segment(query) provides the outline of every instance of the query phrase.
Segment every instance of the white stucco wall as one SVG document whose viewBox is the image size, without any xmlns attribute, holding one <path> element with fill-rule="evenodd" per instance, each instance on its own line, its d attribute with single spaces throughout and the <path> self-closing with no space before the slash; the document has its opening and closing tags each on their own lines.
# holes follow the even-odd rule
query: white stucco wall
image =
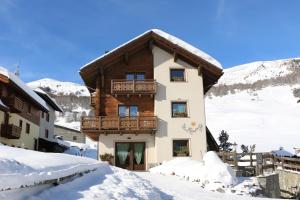
<svg viewBox="0 0 300 200">
<path fill-rule="evenodd" d="M 118 142 L 145 142 L 146 148 L 145 152 L 146 160 L 146 170 L 150 168 L 148 167 L 152 165 L 150 164 L 156 163 L 155 152 L 155 146 L 154 135 L 146 134 L 137 134 L 139 135 L 131 134 L 127 134 L 123 135 L 117 134 L 113 134 L 103 135 L 103 134 L 99 136 L 98 151 L 98 155 L 101 155 L 105 153 L 109 153 L 113 155 L 115 158 L 115 143 Z"/>
<path fill-rule="evenodd" d="M 165 51 L 155 46 L 153 49 L 154 65 L 154 78 L 157 82 L 157 92 L 155 96 L 155 114 L 158 118 L 158 129 L 155 136 L 155 149 L 157 162 L 161 162 L 165 160 L 169 160 L 173 158 L 172 152 L 173 146 L 173 139 L 189 139 L 190 155 L 194 160 L 201 160 L 207 148 L 206 139 L 204 100 L 202 76 L 199 76 L 196 68 L 178 59 L 175 63 L 173 56 Z M 186 118 L 172 118 L 171 105 L 171 101 L 187 101 L 188 115 L 190 115 Z M 170 82 L 170 68 L 185 68 L 186 82 Z M 191 133 L 183 128 L 184 124 L 188 128 L 195 130 L 196 127 L 201 126 L 201 129 L 193 133 Z"/>
<path fill-rule="evenodd" d="M 19 126 L 19 120 L 22 120 L 23 122 L 22 130 L 21 135 L 19 139 L 9 139 L 1 137 L 0 136 L 0 141 L 5 144 L 10 146 L 14 145 L 16 147 L 26 148 L 29 149 L 34 150 L 34 140 L 39 138 L 39 126 L 31 122 L 17 114 L 13 113 L 10 113 L 9 116 L 9 124 L 13 124 L 17 126 Z M 30 124 L 30 134 L 26 133 L 26 123 Z M 3 120 L 2 123 L 4 122 L 4 113 L 0 111 L 0 121 Z"/>
<path fill-rule="evenodd" d="M 45 138 L 45 130 L 48 129 L 48 138 L 45 139 L 51 140 L 54 139 L 54 127 L 55 115 L 55 111 L 48 103 L 47 105 L 49 109 L 49 115 L 50 113 L 49 119 L 49 123 L 46 119 L 46 113 L 44 113 L 44 117 L 42 117 L 42 112 L 40 115 L 40 126 L 39 137 L 41 138 Z"/>
</svg>

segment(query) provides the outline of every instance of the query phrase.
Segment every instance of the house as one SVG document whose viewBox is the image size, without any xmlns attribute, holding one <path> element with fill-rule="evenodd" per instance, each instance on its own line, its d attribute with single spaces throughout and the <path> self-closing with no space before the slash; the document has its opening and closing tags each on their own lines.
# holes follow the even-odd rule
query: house
<svg viewBox="0 0 300 200">
<path fill-rule="evenodd" d="M 47 93 L 42 90 L 38 88 L 34 89 L 35 93 L 39 95 L 46 103 L 50 111 L 46 112 L 42 112 L 40 116 L 40 127 L 39 131 L 38 148 L 39 151 L 54 152 L 59 152 L 63 151 L 63 149 L 56 141 L 54 133 L 55 112 L 63 112 L 62 108 L 56 103 L 55 99 L 51 98 Z"/>
<path fill-rule="evenodd" d="M 82 117 L 81 128 L 82 132 L 98 142 L 99 154 L 108 153 L 114 155 L 114 165 L 131 170 L 146 170 L 166 160 L 186 156 L 199 161 L 207 151 L 208 145 L 207 138 L 204 101 L 205 93 L 216 83 L 223 73 L 220 63 L 207 54 L 185 42 L 161 30 L 153 29 L 142 34 L 85 65 L 80 70 L 80 74 L 91 94 L 91 105 L 94 109 L 95 116 Z"/>
<path fill-rule="evenodd" d="M 85 135 L 80 131 L 72 128 L 66 127 L 61 125 L 55 124 L 54 127 L 54 131 L 55 135 L 60 136 L 61 136 L 63 140 L 76 142 L 79 143 L 85 143 L 86 141 Z"/>
<path fill-rule="evenodd" d="M 13 73 L 9 72 L 6 68 L 0 67 L 0 97 L 1 101 L 0 112 L 0 125 L 1 123 L 0 132 L 0 142 L 6 145 L 34 150 L 37 150 L 40 127 L 40 116 L 42 112 L 48 112 L 49 108 L 43 99 L 30 89 L 25 83 L 20 80 L 20 78 Z"/>
</svg>

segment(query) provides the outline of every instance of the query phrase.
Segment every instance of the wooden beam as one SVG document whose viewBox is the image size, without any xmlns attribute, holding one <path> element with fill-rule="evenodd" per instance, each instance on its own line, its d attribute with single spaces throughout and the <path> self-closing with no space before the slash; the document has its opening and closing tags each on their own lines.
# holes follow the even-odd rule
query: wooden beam
<svg viewBox="0 0 300 200">
<path fill-rule="evenodd" d="M 129 55 L 127 51 L 125 54 L 124 52 L 124 60 L 127 66 L 129 63 Z"/>
<path fill-rule="evenodd" d="M 200 65 L 199 64 L 197 68 L 198 70 L 198 76 L 202 76 L 202 66 Z"/>
<path fill-rule="evenodd" d="M 173 55 L 174 62 L 177 62 L 178 56 L 178 55 L 174 50 Z"/>
<path fill-rule="evenodd" d="M 151 51 L 152 51 L 154 44 L 154 40 L 152 39 L 150 39 L 148 44 L 150 52 Z"/>
<path fill-rule="evenodd" d="M 104 75 L 104 71 L 103 67 L 100 68 L 101 82 L 101 89 L 104 89 L 104 82 L 105 84 Z"/>
</svg>

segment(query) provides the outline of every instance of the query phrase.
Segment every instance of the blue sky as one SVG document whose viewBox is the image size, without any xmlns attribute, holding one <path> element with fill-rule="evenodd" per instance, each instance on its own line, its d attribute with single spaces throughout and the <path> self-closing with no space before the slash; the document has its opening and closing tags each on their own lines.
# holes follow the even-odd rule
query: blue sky
<svg viewBox="0 0 300 200">
<path fill-rule="evenodd" d="M 267 60 L 287 58 L 300 56 L 300 20 L 299 15 L 300 1 L 296 0 L 203 0 L 191 1 L 159 0 L 155 1 L 137 0 L 84 0 L 0 0 L 0 66 L 4 66 L 11 70 L 15 69 L 17 64 L 20 64 L 21 78 L 26 82 L 46 77 L 52 78 L 64 81 L 82 82 L 78 73 L 79 68 L 86 63 L 102 54 L 105 50 L 109 50 L 146 31 L 152 28 L 158 28 L 170 33 L 190 43 L 211 55 L 221 62 L 225 68 L 244 63 L 260 60 Z"/>
</svg>

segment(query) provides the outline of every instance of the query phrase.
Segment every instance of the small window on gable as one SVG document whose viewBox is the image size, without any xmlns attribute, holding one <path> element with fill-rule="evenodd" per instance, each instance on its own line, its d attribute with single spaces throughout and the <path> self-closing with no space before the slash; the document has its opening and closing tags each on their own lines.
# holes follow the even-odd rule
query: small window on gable
<svg viewBox="0 0 300 200">
<path fill-rule="evenodd" d="M 73 140 L 76 141 L 77 140 L 77 136 L 73 136 Z"/>
<path fill-rule="evenodd" d="M 185 102 L 172 102 L 172 117 L 175 118 L 181 118 L 188 117 L 187 108 L 187 103 Z"/>
<path fill-rule="evenodd" d="M 184 82 L 185 80 L 185 70 L 183 69 L 170 69 L 170 81 L 173 82 Z"/>
</svg>

